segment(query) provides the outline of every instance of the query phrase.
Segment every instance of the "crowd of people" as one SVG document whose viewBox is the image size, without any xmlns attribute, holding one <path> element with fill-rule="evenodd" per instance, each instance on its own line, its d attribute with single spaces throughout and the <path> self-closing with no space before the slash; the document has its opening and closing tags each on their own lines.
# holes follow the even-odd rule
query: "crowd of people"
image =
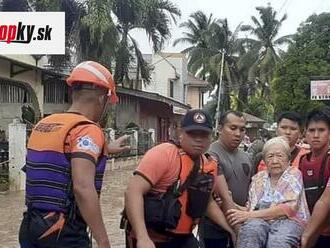
<svg viewBox="0 0 330 248">
<path fill-rule="evenodd" d="M 277 118 L 276 138 L 265 137 L 258 145 L 258 149 L 239 149 L 240 144 L 246 136 L 246 121 L 242 113 L 230 110 L 221 115 L 219 120 L 218 139 L 212 143 L 213 120 L 205 110 L 195 109 L 187 112 L 181 122 L 179 139 L 157 145 L 149 150 L 142 158 L 129 181 L 125 194 L 125 204 L 121 220 L 121 228 L 125 230 L 127 248 L 218 248 L 223 247 L 252 248 L 324 248 L 330 246 L 330 163 L 329 158 L 330 118 L 326 111 L 314 110 L 309 113 L 305 121 L 296 112 L 283 112 Z M 49 116 L 41 120 L 33 129 L 27 146 L 27 160 L 24 170 L 26 174 L 26 209 L 19 232 L 19 241 L 22 248 L 63 247 L 92 247 L 88 227 L 99 248 L 111 248 L 103 219 L 99 199 L 107 156 L 131 149 L 125 143 L 125 136 L 108 143 L 98 122 L 103 118 L 109 104 L 115 104 L 117 100 L 115 85 L 110 72 L 99 63 L 86 61 L 75 67 L 67 81 L 72 89 L 72 105 L 68 112 Z M 300 146 L 299 142 L 303 135 L 308 146 Z"/>
</svg>

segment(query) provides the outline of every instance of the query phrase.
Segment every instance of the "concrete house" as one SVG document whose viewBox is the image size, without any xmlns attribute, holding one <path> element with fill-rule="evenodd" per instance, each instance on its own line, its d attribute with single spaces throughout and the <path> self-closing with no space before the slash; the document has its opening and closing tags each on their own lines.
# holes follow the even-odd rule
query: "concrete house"
<svg viewBox="0 0 330 248">
<path fill-rule="evenodd" d="M 65 76 L 43 68 L 42 66 L 46 64 L 46 60 L 42 58 L 36 59 L 32 56 L 28 55 L 12 55 L 8 56 L 0 55 L 0 129 L 7 131 L 8 129 L 8 125 L 14 118 L 21 118 L 22 113 L 21 112 L 22 106 L 31 106 L 34 110 L 36 114 L 36 118 L 56 112 L 62 112 L 67 108 L 70 100 L 69 92 L 64 80 Z"/>
<path fill-rule="evenodd" d="M 146 85 L 142 84 L 142 90 L 144 91 L 157 93 L 161 95 L 191 106 L 191 108 L 199 108 L 203 107 L 203 94 L 207 89 L 207 82 L 199 79 L 188 73 L 186 56 L 182 53 L 158 53 L 151 55 L 145 56 L 153 68 L 151 84 Z"/>
<path fill-rule="evenodd" d="M 0 55 L 0 128 L 1 134 L 8 132 L 8 126 L 15 118 L 22 119 L 22 106 L 31 106 L 35 111 L 37 119 L 53 113 L 63 112 L 69 107 L 71 100 L 70 91 L 65 81 L 67 75 L 58 73 L 42 67 L 48 62 L 42 59 L 38 60 L 29 55 L 21 56 L 4 56 Z M 166 141 L 171 138 L 175 138 L 175 132 L 177 125 L 181 117 L 189 107 L 181 102 L 157 93 L 145 92 L 121 87 L 117 87 L 119 102 L 115 108 L 115 127 L 119 129 L 123 129 L 130 123 L 134 123 L 144 130 L 155 129 L 155 142 Z"/>
</svg>

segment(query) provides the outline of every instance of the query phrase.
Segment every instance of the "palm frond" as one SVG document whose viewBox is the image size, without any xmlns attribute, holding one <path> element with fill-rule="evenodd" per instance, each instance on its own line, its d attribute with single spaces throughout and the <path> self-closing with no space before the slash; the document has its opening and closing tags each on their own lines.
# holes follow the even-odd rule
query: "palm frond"
<svg viewBox="0 0 330 248">
<path fill-rule="evenodd" d="M 138 44 L 135 39 L 130 36 L 130 38 L 134 47 L 135 54 L 137 61 L 139 70 L 135 73 L 140 74 L 141 74 L 141 78 L 145 80 L 143 81 L 147 84 L 150 83 L 151 75 L 151 70 L 152 70 L 148 63 L 144 60 L 142 53 L 139 48 L 138 45 Z"/>
</svg>

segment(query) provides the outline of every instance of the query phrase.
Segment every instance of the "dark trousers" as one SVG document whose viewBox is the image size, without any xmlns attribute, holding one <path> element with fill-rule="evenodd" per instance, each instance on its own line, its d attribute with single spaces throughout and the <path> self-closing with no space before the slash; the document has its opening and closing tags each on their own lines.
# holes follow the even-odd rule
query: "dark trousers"
<svg viewBox="0 0 330 248">
<path fill-rule="evenodd" d="M 82 222 L 77 220 L 68 222 L 65 223 L 61 231 L 57 231 L 50 234 L 43 238 L 39 238 L 57 222 L 59 214 L 56 214 L 50 218 L 44 218 L 48 214 L 36 211 L 24 212 L 23 219 L 20 227 L 19 234 L 19 242 L 21 248 L 86 248 L 90 248 L 90 241 L 86 229 L 86 224 Z"/>
<path fill-rule="evenodd" d="M 203 239 L 204 247 L 205 248 L 234 248 L 233 244 L 232 243 L 230 238 L 228 237 L 221 237 L 223 238 L 215 239 L 211 239 L 205 238 Z"/>
<path fill-rule="evenodd" d="M 315 244 L 314 248 L 329 248 L 330 246 L 330 236 L 325 236 L 321 235 L 318 239 L 316 245 Z"/>
<path fill-rule="evenodd" d="M 176 237 L 166 242 L 164 242 L 154 243 L 156 247 L 157 248 L 199 248 L 199 245 L 197 239 L 191 234 L 189 235 L 185 235 L 181 237 Z M 126 235 L 126 248 L 136 248 L 136 239 L 132 238 L 128 238 Z"/>
</svg>

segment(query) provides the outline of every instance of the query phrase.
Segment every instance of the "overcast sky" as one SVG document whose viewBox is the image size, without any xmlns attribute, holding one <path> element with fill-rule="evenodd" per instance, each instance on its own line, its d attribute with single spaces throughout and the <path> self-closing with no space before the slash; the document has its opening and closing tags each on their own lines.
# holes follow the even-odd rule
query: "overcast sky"
<svg viewBox="0 0 330 248">
<path fill-rule="evenodd" d="M 278 13 L 278 20 L 286 13 L 288 17 L 281 27 L 280 36 L 294 33 L 297 29 L 300 23 L 304 21 L 309 16 L 314 13 L 318 14 L 324 12 L 330 12 L 330 0 L 230 0 L 226 1 L 222 0 L 172 0 L 172 2 L 176 4 L 182 13 L 181 19 L 177 21 L 179 24 L 187 20 L 190 14 L 198 10 L 201 10 L 208 15 L 212 13 L 215 18 L 227 18 L 230 27 L 232 31 L 242 22 L 245 24 L 251 24 L 251 15 L 259 16 L 255 8 L 256 6 L 267 6 L 267 3 L 271 3 L 271 5 Z M 164 50 L 167 52 L 179 52 L 186 46 L 182 45 L 172 46 L 174 40 L 181 37 L 184 30 L 173 24 L 172 27 L 172 38 L 167 43 Z M 151 53 L 152 50 L 144 31 L 136 30 L 131 33 L 138 41 L 141 49 L 143 53 Z"/>
</svg>

